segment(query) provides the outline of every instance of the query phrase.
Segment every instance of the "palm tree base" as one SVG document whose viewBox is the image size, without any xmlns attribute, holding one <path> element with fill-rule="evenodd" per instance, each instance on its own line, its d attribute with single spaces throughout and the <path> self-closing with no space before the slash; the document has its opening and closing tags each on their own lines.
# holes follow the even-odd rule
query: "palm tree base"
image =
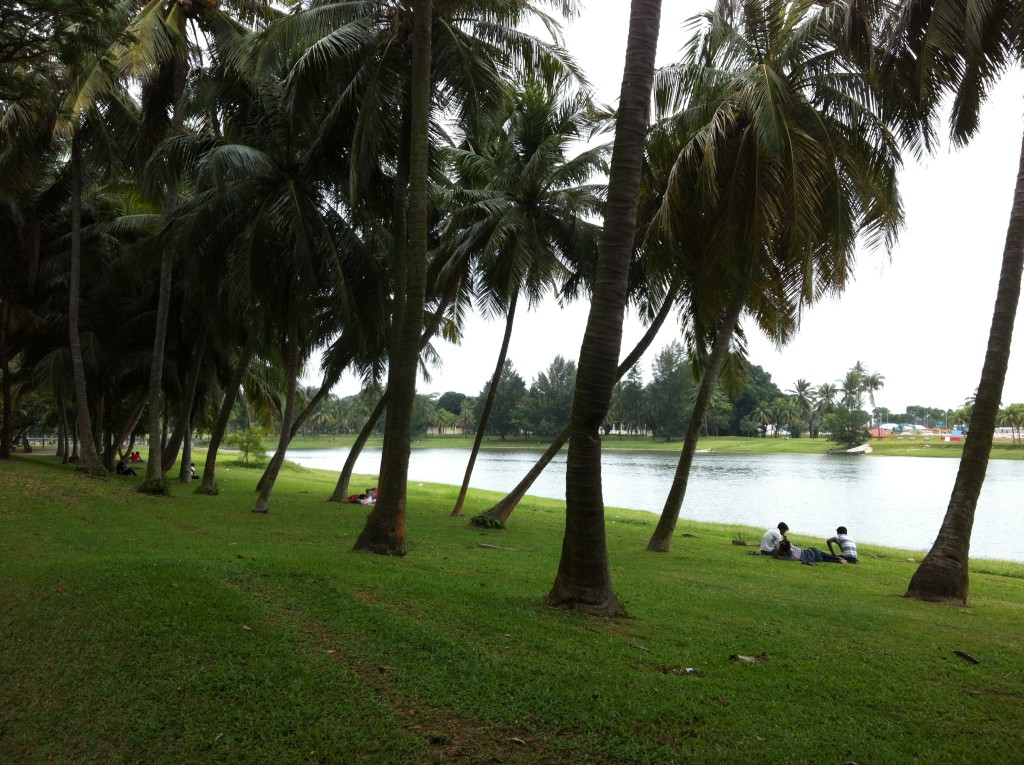
<svg viewBox="0 0 1024 765">
<path fill-rule="evenodd" d="M 404 541 L 400 542 L 396 540 L 370 541 L 359 539 L 351 551 L 356 552 L 363 552 L 386 556 L 403 557 L 406 555 L 406 551 Z"/>
<path fill-rule="evenodd" d="M 546 604 L 550 607 L 584 613 L 588 615 L 610 618 L 628 617 L 628 613 L 613 593 L 594 598 L 588 594 L 582 595 L 577 593 L 559 592 L 553 590 L 544 599 Z"/>
<path fill-rule="evenodd" d="M 470 519 L 470 525 L 479 528 L 498 530 L 505 530 L 506 526 L 502 521 L 497 519 L 486 513 L 482 513 Z"/>
<path fill-rule="evenodd" d="M 955 558 L 929 553 L 915 572 L 911 579 L 905 597 L 928 602 L 943 603 L 953 603 L 966 606 L 969 589 L 969 578 L 966 562 Z"/>
<path fill-rule="evenodd" d="M 169 484 L 166 479 L 159 479 L 155 480 L 144 480 L 137 489 L 138 493 L 151 495 L 166 496 L 170 494 Z"/>
<path fill-rule="evenodd" d="M 194 493 L 202 495 L 213 496 L 219 496 L 219 491 L 216 486 L 206 486 L 200 485 L 195 491 Z"/>
<path fill-rule="evenodd" d="M 652 537 L 647 546 L 647 551 L 652 552 L 665 553 L 670 552 L 671 544 L 671 539 L 665 539 L 658 537 Z"/>
</svg>

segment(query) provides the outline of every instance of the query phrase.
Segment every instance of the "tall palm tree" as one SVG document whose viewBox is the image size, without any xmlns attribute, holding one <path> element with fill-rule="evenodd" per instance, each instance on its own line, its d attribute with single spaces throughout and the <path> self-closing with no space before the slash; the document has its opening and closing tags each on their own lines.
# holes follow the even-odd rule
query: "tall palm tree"
<svg viewBox="0 0 1024 765">
<path fill-rule="evenodd" d="M 565 96 L 533 79 L 520 90 L 495 135 L 478 150 L 471 147 L 450 152 L 457 173 L 451 201 L 459 206 L 449 224 L 458 240 L 453 249 L 456 263 L 476 255 L 472 264 L 485 312 L 505 312 L 506 328 L 461 487 L 452 515 L 460 516 L 505 361 L 519 296 L 522 292 L 532 306 L 565 277 L 571 264 L 596 243 L 597 227 L 585 219 L 601 209 L 600 187 L 588 183 L 593 175 L 604 169 L 601 149 L 592 149 L 568 157 L 572 142 L 582 138 L 593 123 L 590 99 L 583 94 Z"/>
<path fill-rule="evenodd" d="M 841 399 L 842 405 L 851 410 L 857 410 L 862 408 L 863 402 L 863 382 L 861 374 L 851 368 L 839 383 L 839 389 L 842 395 Z"/>
<path fill-rule="evenodd" d="M 956 146 L 968 142 L 978 130 L 980 108 L 992 86 L 1003 73 L 1024 61 L 1023 27 L 1024 5 L 1020 0 L 993 2 L 985 0 L 901 0 L 894 27 L 892 81 L 911 86 L 900 88 L 898 95 L 911 104 L 901 113 L 934 118 L 944 96 L 953 95 L 950 123 L 951 139 Z M 933 546 L 912 577 L 906 595 L 920 599 L 966 603 L 969 590 L 968 562 L 971 533 L 977 502 L 984 481 L 1007 368 L 1024 267 L 1024 139 L 1022 135 L 1016 186 L 1009 218 L 992 321 L 968 438 L 943 523 Z"/>
<path fill-rule="evenodd" d="M 877 372 L 865 372 L 862 377 L 861 385 L 863 390 L 868 396 L 873 412 L 876 408 L 875 397 L 875 393 L 884 387 L 885 377 Z M 879 418 L 878 423 L 878 440 L 882 440 L 881 429 L 881 421 Z"/>
<path fill-rule="evenodd" d="M 696 342 L 694 357 L 702 361 L 702 379 L 674 479 L 648 550 L 667 551 L 682 502 L 700 428 L 742 313 L 748 309 L 760 328 L 782 345 L 798 326 L 800 310 L 823 296 L 841 293 L 851 269 L 859 236 L 871 243 L 889 245 L 902 222 L 902 209 L 894 181 L 900 161 L 897 144 L 867 97 L 866 76 L 853 70 L 817 4 L 766 0 L 721 3 L 703 17 L 704 28 L 692 41 L 682 62 L 660 74 L 658 104 L 678 112 L 665 129 L 678 131 L 685 142 L 669 173 L 664 202 L 653 224 L 656 236 L 674 242 L 682 255 L 680 266 L 692 273 L 691 321 Z M 791 425 L 789 409 L 776 425 Z"/>
<path fill-rule="evenodd" d="M 809 433 L 813 436 L 813 418 L 815 403 L 816 403 L 812 386 L 810 382 L 805 379 L 801 378 L 795 382 L 793 389 L 786 392 L 795 402 L 802 419 L 807 422 Z"/>
<path fill-rule="evenodd" d="M 566 524 L 561 556 L 555 581 L 547 598 L 547 602 L 604 615 L 618 615 L 624 611 L 612 588 L 605 533 L 603 494 L 601 488 L 601 447 L 599 431 L 607 413 L 612 389 L 616 381 L 630 260 L 633 249 L 645 141 L 650 112 L 650 99 L 661 14 L 661 0 L 632 0 L 623 78 L 620 93 L 608 189 L 592 302 L 580 354 L 571 421 L 573 435 L 569 447 L 566 472 Z"/>
<path fill-rule="evenodd" d="M 391 264 L 395 302 L 389 334 L 388 401 L 379 500 L 356 544 L 357 548 L 387 554 L 404 554 L 404 517 L 410 430 L 426 293 L 427 206 L 420 207 L 419 193 L 426 195 L 426 166 L 413 169 L 413 159 L 426 161 L 431 139 L 441 131 L 431 114 L 434 109 L 469 127 L 477 122 L 479 112 L 502 101 L 507 91 L 502 75 L 526 63 L 550 70 L 557 64 L 571 65 L 559 45 L 546 45 L 515 27 L 530 17 L 542 17 L 550 26 L 554 22 L 525 0 L 467 0 L 344 2 L 317 0 L 280 22 L 266 37 L 260 62 L 291 61 L 296 48 L 300 50 L 290 76 L 292 109 L 300 109 L 326 101 L 332 106 L 317 140 L 336 143 L 340 133 L 349 156 L 350 202 L 358 205 L 383 165 L 394 169 Z M 566 14 L 575 13 L 575 0 L 545 0 Z"/>
</svg>

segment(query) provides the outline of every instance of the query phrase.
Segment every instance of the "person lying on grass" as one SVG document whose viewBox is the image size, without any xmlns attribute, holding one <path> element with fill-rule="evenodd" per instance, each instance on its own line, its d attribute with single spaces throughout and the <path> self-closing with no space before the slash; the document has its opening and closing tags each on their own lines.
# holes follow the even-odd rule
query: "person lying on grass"
<svg viewBox="0 0 1024 765">
<path fill-rule="evenodd" d="M 799 561 L 807 565 L 815 565 L 820 562 L 833 562 L 847 564 L 846 560 L 839 556 L 826 553 L 815 547 L 802 549 L 793 544 L 787 539 L 783 539 L 772 557 L 779 560 L 790 560 Z"/>
</svg>

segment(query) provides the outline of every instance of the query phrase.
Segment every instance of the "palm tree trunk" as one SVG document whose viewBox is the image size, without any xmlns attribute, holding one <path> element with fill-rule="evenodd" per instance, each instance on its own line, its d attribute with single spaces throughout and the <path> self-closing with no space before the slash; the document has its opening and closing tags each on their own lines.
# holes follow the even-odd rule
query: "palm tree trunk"
<svg viewBox="0 0 1024 765">
<path fill-rule="evenodd" d="M 295 290 L 289 298 L 288 317 L 284 351 L 286 378 L 287 378 L 285 404 L 281 425 L 278 450 L 284 453 L 291 434 L 291 427 L 295 413 L 295 403 L 298 380 L 300 345 L 298 334 L 298 308 L 295 302 Z M 267 513 L 269 509 L 269 500 L 283 461 L 267 476 L 252 512 L 257 513 Z"/>
<path fill-rule="evenodd" d="M 56 403 L 57 413 L 57 440 L 55 456 L 61 459 L 62 464 L 67 464 L 69 452 L 68 443 L 68 428 L 66 406 L 62 390 L 54 395 Z"/>
<path fill-rule="evenodd" d="M 287 440 L 281 439 L 273 456 L 257 484 L 257 491 L 261 491 L 271 473 L 276 476 L 284 462 L 288 446 L 337 382 L 340 375 L 327 372 L 317 392 L 298 415 L 288 432 Z M 341 368 L 347 365 L 347 361 Z"/>
<path fill-rule="evenodd" d="M 92 438 L 92 426 L 88 403 L 86 379 L 79 329 L 79 311 L 81 284 L 82 235 L 81 230 L 83 184 L 83 171 L 80 139 L 77 132 L 72 139 L 71 154 L 72 187 L 71 212 L 71 260 L 68 315 L 69 347 L 72 365 L 76 405 L 77 429 L 81 442 L 81 449 L 79 469 L 87 473 L 102 470 L 95 443 Z"/>
<path fill-rule="evenodd" d="M 196 490 L 197 494 L 217 495 L 219 493 L 216 481 L 216 464 L 219 448 L 223 440 L 239 390 L 248 368 L 255 344 L 254 338 L 249 337 L 238 360 L 224 395 L 208 448 L 206 461 L 204 467 L 200 486 Z"/>
<path fill-rule="evenodd" d="M 195 396 L 204 358 L 206 341 L 208 336 L 208 329 L 204 326 L 200 333 L 193 351 L 185 379 L 185 384 L 175 420 L 175 427 L 162 447 L 162 473 L 166 474 L 178 460 L 182 447 L 191 426 L 191 412 L 194 406 Z M 179 480 L 183 476 L 179 468 Z M 186 462 L 185 466 L 190 467 Z"/>
<path fill-rule="evenodd" d="M 701 424 L 705 417 L 740 317 L 743 310 L 746 295 L 738 289 L 717 332 L 696 397 L 677 468 L 658 523 L 646 549 L 652 552 L 668 552 L 684 499 Z"/>
<path fill-rule="evenodd" d="M 568 424 L 558 435 L 524 477 L 506 496 L 484 513 L 475 516 L 470 524 L 486 528 L 504 527 L 513 512 L 536 480 L 570 437 L 572 424 Z M 671 311 L 679 292 L 679 285 L 675 282 L 667 293 L 661 307 L 642 337 L 627 357 L 622 362 L 617 369 L 617 380 L 622 378 L 640 359 L 652 343 Z"/>
<path fill-rule="evenodd" d="M 552 604 L 610 616 L 624 614 L 612 586 L 607 550 L 601 475 L 601 446 L 599 430 L 607 413 L 616 377 L 627 291 L 628 272 L 635 232 L 642 166 L 648 124 L 656 51 L 660 24 L 661 0 L 632 0 L 626 55 L 609 180 L 607 201 L 591 308 L 581 348 L 571 421 L 573 435 L 569 445 L 566 475 L 566 525 L 558 571 L 547 601 Z"/>
<path fill-rule="evenodd" d="M 1003 253 L 998 287 L 984 364 L 971 417 L 969 435 L 965 443 L 960 465 L 946 513 L 936 541 L 912 577 L 906 595 L 921 600 L 967 603 L 969 589 L 968 567 L 970 542 L 976 508 L 986 473 L 1007 369 L 1024 267 L 1024 138 L 1022 143 L 1014 196 Z"/>
<path fill-rule="evenodd" d="M 388 397 L 386 390 L 381 396 L 349 451 L 334 492 L 328 500 L 334 502 L 346 502 L 349 495 L 349 487 L 355 464 L 368 439 L 372 433 L 386 406 Z"/>
<path fill-rule="evenodd" d="M 361 452 L 377 424 L 387 404 L 387 392 L 385 391 L 381 396 L 349 451 L 333 493 L 327 500 L 331 502 L 346 502 L 349 495 L 349 489 L 354 467 Z M 421 341 L 421 349 L 427 345 L 440 326 L 446 308 L 452 301 L 457 285 L 457 280 L 451 280 L 447 286 L 431 319 L 425 328 Z"/>
<path fill-rule="evenodd" d="M 431 44 L 432 0 L 413 0 L 414 19 L 412 28 L 408 225 L 409 243 L 403 300 L 395 335 L 398 353 L 391 356 L 388 382 L 389 402 L 385 428 L 378 499 L 355 545 L 355 549 L 389 555 L 405 555 L 405 518 L 412 415 L 418 370 L 426 288 L 426 273 L 429 226 L 428 217 L 428 143 L 431 95 Z"/>
<path fill-rule="evenodd" d="M 8 298 L 3 300 L 0 310 L 0 387 L 2 387 L 2 420 L 0 420 L 0 459 L 10 459 L 12 394 L 11 390 L 8 351 L 8 329 L 10 321 L 10 300 Z"/>
<path fill-rule="evenodd" d="M 483 409 L 464 477 L 456 503 L 451 516 L 462 516 L 464 504 L 475 463 L 486 429 L 501 378 L 513 328 L 518 292 L 512 295 L 506 319 L 506 325 L 496 365 L 491 379 L 491 383 Z"/>
<path fill-rule="evenodd" d="M 169 322 L 174 254 L 171 243 L 166 243 L 160 250 L 160 278 L 155 320 L 155 328 L 147 398 L 148 414 L 149 448 L 146 477 L 138 490 L 143 492 L 162 494 L 168 491 L 164 478 L 165 474 L 161 441 L 161 397 L 167 329 Z M 174 64 L 174 88 L 173 113 L 171 121 L 171 135 L 178 135 L 182 129 L 184 117 L 180 102 L 184 92 L 188 63 L 178 54 Z M 165 196 L 163 210 L 165 217 L 177 207 L 178 189 L 172 181 Z"/>
</svg>

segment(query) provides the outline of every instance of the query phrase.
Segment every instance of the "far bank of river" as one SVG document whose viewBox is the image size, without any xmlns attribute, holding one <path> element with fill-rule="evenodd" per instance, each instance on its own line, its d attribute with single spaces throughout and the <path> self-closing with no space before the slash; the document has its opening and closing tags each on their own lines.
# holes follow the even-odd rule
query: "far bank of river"
<svg viewBox="0 0 1024 765">
<path fill-rule="evenodd" d="M 724 454 L 704 452 L 696 456 L 682 513 L 684 519 L 767 528 L 785 520 L 795 535 L 823 539 L 833 534 L 837 525 L 846 525 L 857 541 L 916 551 L 927 550 L 939 530 L 960 461 L 947 459 L 837 457 L 818 454 Z M 972 539 L 972 556 L 1024 562 L 1024 549 L 1017 542 L 1021 501 L 1024 496 L 1024 466 L 1017 461 L 991 461 L 978 507 Z M 677 453 L 607 450 L 601 463 L 605 505 L 660 513 L 675 470 Z M 536 450 L 486 450 L 479 455 L 471 484 L 474 488 L 506 492 L 520 480 L 539 455 Z M 469 450 L 450 448 L 420 448 L 412 451 L 409 479 L 458 486 L 462 481 Z M 348 453 L 348 449 L 289 449 L 288 459 L 305 466 L 339 472 Z M 564 500 L 565 456 L 563 452 L 551 463 L 529 492 L 534 495 Z M 376 475 L 380 464 L 380 449 L 369 449 L 360 454 L 355 472 Z"/>
</svg>

